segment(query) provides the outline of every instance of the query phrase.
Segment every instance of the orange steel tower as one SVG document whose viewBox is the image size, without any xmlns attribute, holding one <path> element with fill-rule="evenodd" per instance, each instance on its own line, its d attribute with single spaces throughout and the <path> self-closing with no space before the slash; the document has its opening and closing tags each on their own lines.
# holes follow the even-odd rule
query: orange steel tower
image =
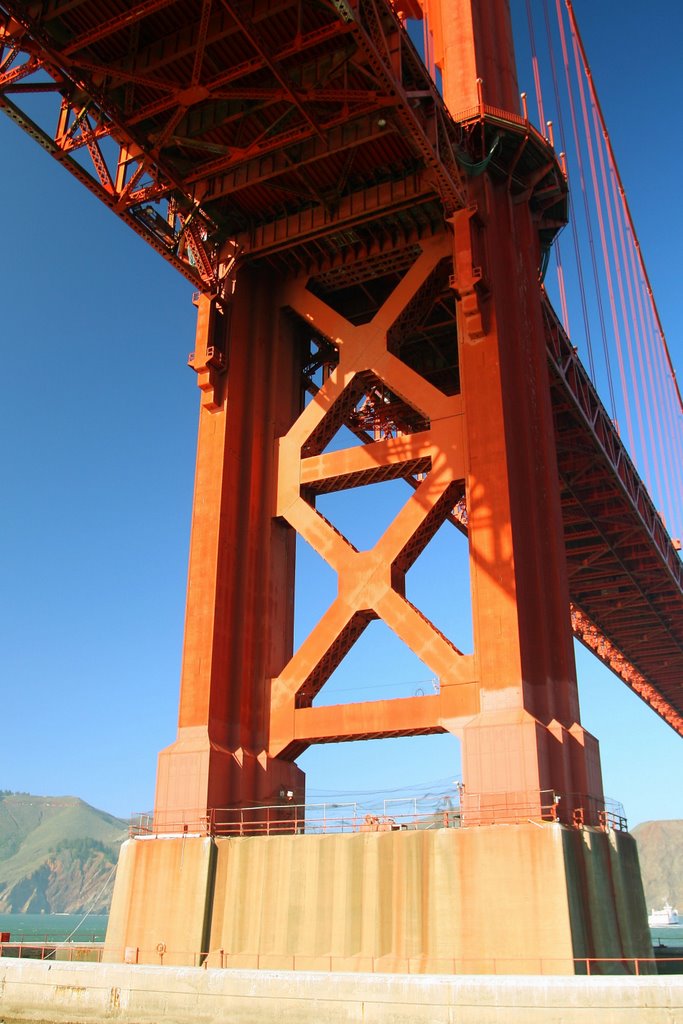
<svg viewBox="0 0 683 1024">
<path fill-rule="evenodd" d="M 449 971 L 458 956 L 482 971 L 493 953 L 528 971 L 551 959 L 573 972 L 575 957 L 646 955 L 649 942 L 635 847 L 629 835 L 607 829 L 597 742 L 580 725 L 571 629 L 586 641 L 598 621 L 644 674 L 624 675 L 677 728 L 683 605 L 680 563 L 542 290 L 541 271 L 547 249 L 566 219 L 567 183 L 550 144 L 521 116 L 507 0 L 316 0 L 203 0 L 196 12 L 180 0 L 147 0 L 133 8 L 116 2 L 106 14 L 97 0 L 31 5 L 1 1 L 3 45 L 28 54 L 23 73 L 46 72 L 63 98 L 56 138 L 37 132 L 6 93 L 16 69 L 0 70 L 0 105 L 198 287 L 196 343 L 190 358 L 201 394 L 178 736 L 160 755 L 153 828 L 122 851 L 107 942 L 109 956 L 165 962 Z M 295 810 L 306 798 L 297 756 L 311 743 L 450 732 L 461 738 L 464 787 L 460 829 L 366 831 L 332 837 L 301 834 Z M 380 617 L 441 682 L 434 695 L 324 707 L 314 699 L 369 622 Z M 465 654 L 405 598 L 405 574 L 446 519 L 468 536 L 474 649 Z M 396 479 L 406 480 L 406 503 L 373 548 L 358 551 L 316 508 L 316 495 Z M 338 595 L 296 651 L 292 648 L 296 533 L 337 572 Z M 426 17 L 444 87 L 440 97 L 401 24 L 405 17 Z M 629 609 L 655 571 L 660 585 L 638 614 L 652 623 L 659 668 L 642 649 Z M 329 443 L 346 426 L 359 444 L 341 449 Z M 105 140 L 119 144 L 116 172 L 107 170 Z M 272 807 L 284 834 L 262 836 Z M 76 149 L 91 156 L 96 180 L 72 156 Z M 567 553 L 577 564 L 569 593 Z"/>
<path fill-rule="evenodd" d="M 542 252 L 564 217 L 565 181 L 549 146 L 521 123 L 508 4 L 503 1 L 482 6 L 464 2 L 426 4 L 446 104 L 484 148 L 459 207 L 450 209 L 445 227 L 388 257 L 385 253 L 313 275 L 284 275 L 262 267 L 238 267 L 229 303 L 201 296 L 193 364 L 202 390 L 178 738 L 160 757 L 155 817 L 158 825 L 185 825 L 218 809 L 274 801 L 282 789 L 303 800 L 303 778 L 293 759 L 310 743 L 449 730 L 462 738 L 465 813 L 493 822 L 504 805 L 524 806 L 535 817 L 559 794 L 565 821 L 578 804 L 593 821 L 603 798 L 597 744 L 579 724 L 565 551 L 539 274 Z M 370 620 L 379 616 L 427 665 L 441 683 L 439 695 L 338 707 L 313 707 L 314 697 Z M 404 574 L 458 503 L 467 510 L 475 652 L 465 656 L 405 599 Z M 411 475 L 416 488 L 380 541 L 369 551 L 357 551 L 315 508 L 315 494 Z M 339 576 L 338 596 L 296 653 L 292 652 L 295 530 L 329 563 Z M 442 295 L 450 289 L 453 320 L 439 339 L 440 373 L 427 371 L 424 351 L 408 349 Z M 307 329 L 325 369 L 325 381 L 304 409 L 301 405 L 302 342 Z M 356 448 L 326 452 L 327 444 L 344 422 L 360 424 L 359 403 L 374 433 Z M 370 308 L 357 310 L 351 294 L 354 273 L 376 285 Z M 495 108 L 495 124 L 482 130 L 481 113 Z"/>
</svg>

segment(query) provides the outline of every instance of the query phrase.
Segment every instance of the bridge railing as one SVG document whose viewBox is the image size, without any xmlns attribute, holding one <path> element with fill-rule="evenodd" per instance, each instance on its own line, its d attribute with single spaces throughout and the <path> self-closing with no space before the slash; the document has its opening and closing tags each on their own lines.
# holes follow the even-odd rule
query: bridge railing
<svg viewBox="0 0 683 1024">
<path fill-rule="evenodd" d="M 180 811 L 173 817 L 156 818 L 152 812 L 136 815 L 131 821 L 128 833 L 132 836 L 159 834 L 193 834 L 223 836 L 305 834 L 333 834 L 359 832 L 458 827 L 460 823 L 460 806 L 450 797 L 445 797 L 443 801 L 417 798 L 392 799 L 370 806 L 356 802 L 341 803 L 285 804 L 227 808 L 212 808 L 208 812 Z"/>
<path fill-rule="evenodd" d="M 380 832 L 445 828 L 476 827 L 499 824 L 521 824 L 527 822 L 557 822 L 577 828 L 592 826 L 607 830 L 627 831 L 627 822 L 620 803 L 584 794 L 558 793 L 551 790 L 516 793 L 487 794 L 485 798 L 466 792 L 462 786 L 457 792 L 423 797 L 396 797 L 370 804 L 357 801 L 295 804 L 286 801 L 275 804 L 202 810 L 179 810 L 170 815 L 156 816 L 151 812 L 135 815 L 130 821 L 129 832 L 131 837 L 164 834 L 183 835 L 237 836 L 314 835 L 362 832 Z"/>
</svg>

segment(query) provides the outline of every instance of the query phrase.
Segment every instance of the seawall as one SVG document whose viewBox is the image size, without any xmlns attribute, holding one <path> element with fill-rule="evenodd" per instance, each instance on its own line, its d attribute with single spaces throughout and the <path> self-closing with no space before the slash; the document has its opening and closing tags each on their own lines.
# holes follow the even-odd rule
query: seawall
<svg viewBox="0 0 683 1024">
<path fill-rule="evenodd" d="M 0 1018 L 7 1024 L 48 1021 L 52 1024 L 102 1024 L 107 1021 L 135 1024 L 265 1024 L 422 1024 L 583 1024 L 596 1019 L 602 1024 L 670 1024 L 683 1018 L 683 977 L 593 977 L 505 976 L 377 975 L 338 973 L 288 972 L 117 965 L 71 964 L 0 960 Z"/>
</svg>

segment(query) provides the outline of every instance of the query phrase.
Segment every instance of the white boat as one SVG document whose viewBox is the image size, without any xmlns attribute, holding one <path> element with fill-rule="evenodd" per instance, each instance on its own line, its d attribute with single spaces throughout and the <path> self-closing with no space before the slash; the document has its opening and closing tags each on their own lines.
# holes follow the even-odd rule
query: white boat
<svg viewBox="0 0 683 1024">
<path fill-rule="evenodd" d="M 659 927 L 671 925 L 678 925 L 680 922 L 678 910 L 672 907 L 667 901 L 661 910 L 652 909 L 648 919 L 648 923 L 650 927 Z"/>
</svg>

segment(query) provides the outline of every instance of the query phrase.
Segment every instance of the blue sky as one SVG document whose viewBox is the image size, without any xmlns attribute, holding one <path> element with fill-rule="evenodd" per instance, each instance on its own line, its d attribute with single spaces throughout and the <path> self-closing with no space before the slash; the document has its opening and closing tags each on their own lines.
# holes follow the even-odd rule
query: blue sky
<svg viewBox="0 0 683 1024">
<path fill-rule="evenodd" d="M 0 635 L 0 787 L 46 794 L 73 794 L 121 816 L 152 807 L 157 752 L 175 736 L 198 398 L 194 376 L 185 363 L 195 337 L 191 287 L 6 118 L 0 117 L 0 180 L 4 199 L 0 267 L 2 297 L 0 426 L 2 459 Z M 641 3 L 575 1 L 585 40 L 674 359 L 683 368 L 680 277 L 683 216 L 678 199 L 683 152 L 679 122 L 682 9 L 671 1 L 649 6 L 646 32 Z M 683 746 L 675 733 L 584 651 L 578 652 L 583 724 L 601 740 L 606 794 L 623 801 L 631 824 L 652 818 L 683 818 Z M 303 755 L 310 794 L 448 786 L 460 775 L 457 744 L 448 736 L 322 747 Z M 344 699 L 429 691 L 429 673 L 374 623 L 330 687 Z M 419 560 L 409 580 L 409 593 L 457 641 L 469 635 L 466 580 L 453 601 L 452 567 L 465 560 L 458 536 L 438 535 L 430 562 Z M 300 630 L 320 613 L 334 580 L 303 551 L 305 570 L 297 605 Z M 401 496 L 389 489 L 386 506 L 338 505 L 334 521 L 363 523 L 372 533 Z M 531 72 L 520 67 L 520 87 L 532 92 Z"/>
</svg>

